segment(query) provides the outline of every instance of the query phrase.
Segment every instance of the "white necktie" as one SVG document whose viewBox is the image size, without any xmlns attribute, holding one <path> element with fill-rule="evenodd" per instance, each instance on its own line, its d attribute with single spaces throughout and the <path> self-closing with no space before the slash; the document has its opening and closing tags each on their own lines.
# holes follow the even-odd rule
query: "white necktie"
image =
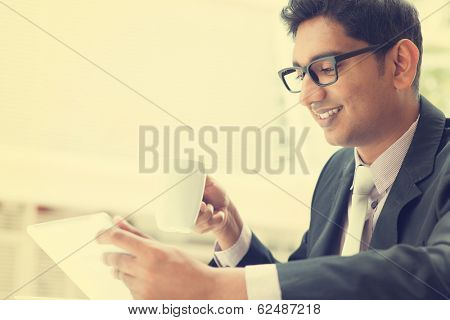
<svg viewBox="0 0 450 320">
<path fill-rule="evenodd" d="M 368 198 L 370 193 L 374 186 L 373 178 L 369 167 L 359 166 L 356 170 L 354 179 L 352 201 L 350 211 L 348 217 L 348 225 L 347 232 L 345 235 L 345 240 L 341 255 L 344 256 L 348 256 L 356 254 L 360 251 L 360 243 L 361 239 L 368 207 Z"/>
</svg>

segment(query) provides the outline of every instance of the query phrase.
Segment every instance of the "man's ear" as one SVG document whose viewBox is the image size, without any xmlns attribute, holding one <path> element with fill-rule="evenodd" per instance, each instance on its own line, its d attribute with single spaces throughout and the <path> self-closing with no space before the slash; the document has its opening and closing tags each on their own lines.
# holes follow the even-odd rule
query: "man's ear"
<svg viewBox="0 0 450 320">
<path fill-rule="evenodd" d="M 394 86 L 397 90 L 401 90 L 406 89 L 412 86 L 414 80 L 417 72 L 417 67 L 419 59 L 419 51 L 417 47 L 411 40 L 407 39 L 402 39 L 392 48 L 391 55 L 391 60 L 393 68 L 393 82 Z"/>
</svg>

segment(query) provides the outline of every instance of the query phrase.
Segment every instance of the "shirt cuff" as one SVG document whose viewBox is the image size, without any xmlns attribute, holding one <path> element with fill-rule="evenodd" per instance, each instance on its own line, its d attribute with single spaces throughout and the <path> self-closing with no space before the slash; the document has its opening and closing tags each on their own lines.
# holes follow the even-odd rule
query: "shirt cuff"
<svg viewBox="0 0 450 320">
<path fill-rule="evenodd" d="M 277 269 L 275 264 L 268 264 L 264 265 L 253 265 L 245 267 L 245 278 L 246 282 L 247 294 L 249 300 L 281 300 L 281 288 L 279 282 Z"/>
<path fill-rule="evenodd" d="M 214 260 L 218 266 L 223 267 L 236 267 L 246 254 L 248 251 L 250 246 L 252 234 L 251 230 L 244 224 L 241 233 L 237 241 L 233 245 L 233 246 L 223 251 L 216 240 L 215 247 Z"/>
</svg>

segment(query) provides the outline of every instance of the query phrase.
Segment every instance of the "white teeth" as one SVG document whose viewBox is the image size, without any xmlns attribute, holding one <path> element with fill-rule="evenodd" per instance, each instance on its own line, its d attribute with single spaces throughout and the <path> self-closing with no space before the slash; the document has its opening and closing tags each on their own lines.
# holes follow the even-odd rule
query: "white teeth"
<svg viewBox="0 0 450 320">
<path fill-rule="evenodd" d="M 321 119 L 325 119 L 337 113 L 341 110 L 342 107 L 338 107 L 336 108 L 331 110 L 320 114 L 316 113 L 317 116 Z"/>
</svg>

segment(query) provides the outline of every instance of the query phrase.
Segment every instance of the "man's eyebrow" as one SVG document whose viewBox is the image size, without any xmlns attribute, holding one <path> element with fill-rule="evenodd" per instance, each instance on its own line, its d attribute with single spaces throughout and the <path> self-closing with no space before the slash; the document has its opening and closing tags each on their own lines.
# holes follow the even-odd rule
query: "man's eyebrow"
<svg viewBox="0 0 450 320">
<path fill-rule="evenodd" d="M 329 51 L 327 52 L 323 52 L 325 53 L 318 54 L 314 56 L 310 59 L 310 62 L 318 59 L 330 56 L 333 56 L 342 54 L 344 52 L 336 51 Z M 301 67 L 301 66 L 297 61 L 293 61 L 293 63 L 292 63 L 294 67 Z"/>
</svg>

